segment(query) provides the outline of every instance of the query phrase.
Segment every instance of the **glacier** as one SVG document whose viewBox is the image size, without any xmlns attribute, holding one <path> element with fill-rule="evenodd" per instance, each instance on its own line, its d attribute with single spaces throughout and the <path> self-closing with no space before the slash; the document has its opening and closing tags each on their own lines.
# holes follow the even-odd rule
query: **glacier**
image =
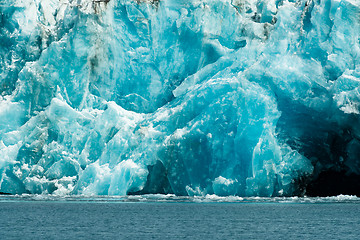
<svg viewBox="0 0 360 240">
<path fill-rule="evenodd" d="M 317 195 L 360 194 L 360 1 L 356 0 L 49 0 L 0 0 L 0 192 L 14 194 L 94 195 L 171 194 L 190 196 L 202 196 L 215 194 L 219 196 L 261 196 L 265 197 Z"/>
</svg>

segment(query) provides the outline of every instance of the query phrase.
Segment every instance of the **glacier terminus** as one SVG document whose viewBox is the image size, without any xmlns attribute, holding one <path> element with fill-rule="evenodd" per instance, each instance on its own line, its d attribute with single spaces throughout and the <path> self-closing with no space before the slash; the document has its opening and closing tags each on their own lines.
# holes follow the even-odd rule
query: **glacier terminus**
<svg viewBox="0 0 360 240">
<path fill-rule="evenodd" d="M 360 0 L 59 0 L 0 0 L 0 192 L 11 194 L 96 195 L 169 194 L 192 196 L 204 196 L 211 193 L 220 196 L 286 196 L 360 194 Z"/>
</svg>

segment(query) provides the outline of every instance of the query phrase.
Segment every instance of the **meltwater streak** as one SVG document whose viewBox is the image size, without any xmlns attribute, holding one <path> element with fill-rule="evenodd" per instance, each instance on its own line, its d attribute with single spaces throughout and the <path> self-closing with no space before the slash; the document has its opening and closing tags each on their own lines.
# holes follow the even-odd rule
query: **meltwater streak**
<svg viewBox="0 0 360 240">
<path fill-rule="evenodd" d="M 136 239 L 303 239 L 355 239 L 359 237 L 360 219 L 359 220 L 360 209 L 359 198 L 348 196 L 342 196 L 323 198 L 219 198 L 213 196 L 201 197 L 183 197 L 152 195 L 140 197 L 66 197 L 42 196 L 21 196 L 1 197 L 0 204 L 0 229 L 1 239 Z M 230 203 L 219 203 L 222 201 L 230 201 Z M 208 202 L 202 204 L 196 202 Z"/>
</svg>

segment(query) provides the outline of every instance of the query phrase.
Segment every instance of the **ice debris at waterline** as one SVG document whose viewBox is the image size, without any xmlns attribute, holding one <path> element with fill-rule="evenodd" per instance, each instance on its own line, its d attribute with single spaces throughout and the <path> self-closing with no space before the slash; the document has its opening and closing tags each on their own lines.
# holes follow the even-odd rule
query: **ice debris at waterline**
<svg viewBox="0 0 360 240">
<path fill-rule="evenodd" d="M 4 193 L 99 195 L 151 194 L 156 193 L 194 196 L 212 194 L 223 196 L 277 196 L 359 194 L 360 187 L 360 0 L 350 0 L 124 0 L 97 1 L 93 0 L 1 0 L 0 6 L 0 191 Z"/>
<path fill-rule="evenodd" d="M 153 194 L 135 195 L 117 196 L 99 195 L 95 196 L 81 195 L 58 195 L 36 194 L 24 194 L 20 195 L 14 195 L 0 196 L 0 202 L 29 202 L 37 201 L 68 202 L 85 202 L 89 203 L 93 202 L 112 203 L 135 202 L 156 202 L 167 203 L 171 202 L 182 203 L 253 203 L 297 203 L 295 204 L 304 203 L 360 203 L 360 198 L 355 196 L 346 195 L 342 195 L 327 197 L 257 197 L 221 196 L 214 195 L 194 196 L 177 196 L 173 194 Z"/>
</svg>

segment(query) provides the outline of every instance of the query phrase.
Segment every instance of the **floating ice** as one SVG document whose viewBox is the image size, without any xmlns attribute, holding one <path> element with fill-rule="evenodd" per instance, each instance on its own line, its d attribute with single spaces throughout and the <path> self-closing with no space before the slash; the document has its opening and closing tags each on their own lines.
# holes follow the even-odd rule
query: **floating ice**
<svg viewBox="0 0 360 240">
<path fill-rule="evenodd" d="M 4 193 L 113 195 L 150 194 L 155 193 L 198 196 L 287 196 L 309 194 L 316 195 L 319 188 L 327 191 L 320 182 L 333 186 L 334 194 L 338 194 L 336 184 L 349 185 L 347 194 L 357 194 L 360 170 L 360 2 L 353 0 L 296 1 L 252 0 L 156 1 L 114 0 L 106 1 L 76 0 L 2 0 L 0 6 L 0 190 Z M 342 181 L 327 176 L 334 171 Z"/>
</svg>

